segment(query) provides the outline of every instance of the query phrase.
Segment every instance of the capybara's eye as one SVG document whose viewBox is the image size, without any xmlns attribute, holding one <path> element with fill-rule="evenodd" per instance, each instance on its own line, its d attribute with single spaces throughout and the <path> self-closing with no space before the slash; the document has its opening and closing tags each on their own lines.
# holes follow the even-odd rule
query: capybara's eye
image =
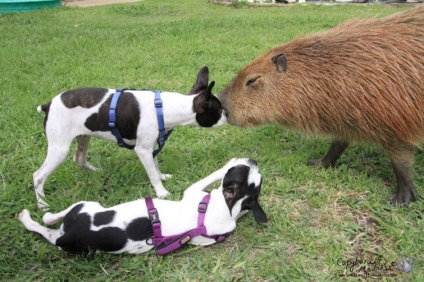
<svg viewBox="0 0 424 282">
<path fill-rule="evenodd" d="M 259 78 L 261 77 L 259 76 L 252 78 L 247 81 L 246 86 L 248 86 L 252 84 Z"/>
</svg>

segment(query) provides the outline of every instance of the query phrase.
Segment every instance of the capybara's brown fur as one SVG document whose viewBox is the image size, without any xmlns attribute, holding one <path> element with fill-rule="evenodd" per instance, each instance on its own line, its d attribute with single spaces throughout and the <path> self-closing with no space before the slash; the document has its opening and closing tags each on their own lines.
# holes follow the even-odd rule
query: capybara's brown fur
<svg viewBox="0 0 424 282">
<path fill-rule="evenodd" d="M 391 203 L 407 204 L 417 198 L 412 173 L 414 147 L 419 146 L 424 139 L 424 5 L 380 19 L 358 19 L 348 21 L 328 31 L 297 39 L 287 44 L 275 48 L 267 52 L 242 69 L 239 73 L 220 94 L 220 99 L 227 111 L 229 123 L 240 126 L 251 126 L 272 123 L 278 123 L 292 128 L 299 129 L 308 134 L 330 136 L 333 141 L 329 150 L 324 159 L 310 163 L 327 167 L 334 164 L 351 141 L 362 141 L 380 144 L 390 156 L 397 180 L 398 190 Z"/>
</svg>

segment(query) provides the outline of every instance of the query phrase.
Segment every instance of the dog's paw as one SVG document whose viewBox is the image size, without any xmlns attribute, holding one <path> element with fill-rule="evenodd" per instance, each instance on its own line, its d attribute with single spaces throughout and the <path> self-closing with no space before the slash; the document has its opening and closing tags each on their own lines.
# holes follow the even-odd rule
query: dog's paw
<svg viewBox="0 0 424 282">
<path fill-rule="evenodd" d="M 88 170 L 93 172 L 97 171 L 97 168 L 92 165 L 84 159 L 80 159 L 78 156 L 78 154 L 75 154 L 73 158 L 73 161 L 81 167 Z"/>
<path fill-rule="evenodd" d="M 37 205 L 38 209 L 40 209 L 44 211 L 48 210 L 49 209 L 49 205 L 47 203 L 40 199 L 38 199 Z"/>
<path fill-rule="evenodd" d="M 227 170 L 232 167 L 235 166 L 238 160 L 237 158 L 233 158 L 231 159 L 224 165 L 223 169 L 226 169 Z"/>
<path fill-rule="evenodd" d="M 164 198 L 169 195 L 171 194 L 165 189 L 162 190 L 158 191 L 156 191 L 156 194 L 159 199 L 160 198 Z"/>
<path fill-rule="evenodd" d="M 232 158 L 224 167 L 224 168 L 228 169 L 235 166 L 242 164 L 247 164 L 249 160 L 248 158 Z"/>
<path fill-rule="evenodd" d="M 96 172 L 97 170 L 97 168 L 93 166 L 89 163 L 87 162 L 83 167 L 88 170 L 92 172 Z"/>
<path fill-rule="evenodd" d="M 172 175 L 170 174 L 160 174 L 160 179 L 164 181 L 165 180 L 171 179 L 172 177 Z"/>
<path fill-rule="evenodd" d="M 43 215 L 42 220 L 44 223 L 44 224 L 48 225 L 52 225 L 58 222 L 59 221 L 61 220 L 57 218 L 57 215 L 56 217 L 50 212 L 48 212 Z"/>
<path fill-rule="evenodd" d="M 27 220 L 30 219 L 30 214 L 28 210 L 26 209 L 24 209 L 24 211 L 23 209 L 19 215 L 19 219 L 22 223 L 23 222 Z"/>
</svg>

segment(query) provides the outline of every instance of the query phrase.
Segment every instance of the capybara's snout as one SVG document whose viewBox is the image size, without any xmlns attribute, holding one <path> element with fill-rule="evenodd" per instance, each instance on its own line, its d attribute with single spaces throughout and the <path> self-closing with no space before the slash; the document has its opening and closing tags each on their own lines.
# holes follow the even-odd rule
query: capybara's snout
<svg viewBox="0 0 424 282">
<path fill-rule="evenodd" d="M 218 95 L 219 100 L 221 103 L 224 113 L 228 120 L 229 115 L 228 98 L 228 88 L 226 88 Z"/>
</svg>

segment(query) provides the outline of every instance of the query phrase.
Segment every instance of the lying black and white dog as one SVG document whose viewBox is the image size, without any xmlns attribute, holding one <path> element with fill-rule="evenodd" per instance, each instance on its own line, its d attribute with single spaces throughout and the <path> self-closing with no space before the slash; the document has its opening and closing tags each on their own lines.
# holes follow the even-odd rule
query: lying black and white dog
<svg viewBox="0 0 424 282">
<path fill-rule="evenodd" d="M 44 195 L 43 187 L 46 180 L 65 159 L 69 151 L 74 138 L 77 142 L 77 148 L 73 159 L 79 165 L 90 170 L 96 169 L 87 162 L 87 150 L 91 136 L 103 138 L 114 141 L 123 146 L 133 147 L 145 169 L 158 197 L 166 196 L 168 192 L 164 187 L 161 181 L 171 177 L 171 175 L 163 174 L 159 171 L 157 157 L 153 155 L 156 143 L 161 147 L 172 129 L 181 125 L 189 125 L 205 127 L 213 127 L 221 125 L 227 121 L 220 102 L 212 93 L 214 82 L 208 83 L 209 72 L 206 66 L 199 71 L 196 82 L 193 86 L 188 95 L 169 92 L 124 90 L 120 92 L 114 89 L 94 88 L 75 89 L 59 94 L 48 103 L 39 107 L 39 111 L 43 110 L 46 114 L 44 123 L 48 144 L 47 156 L 42 166 L 34 173 L 33 178 L 36 197 L 40 208 L 47 205 L 43 199 Z M 117 137 L 116 132 L 121 136 Z"/>
<path fill-rule="evenodd" d="M 235 229 L 237 219 L 251 209 L 257 223 L 267 223 L 267 217 L 260 205 L 258 200 L 261 188 L 262 178 L 258 170 L 256 161 L 249 159 L 232 159 L 223 167 L 186 189 L 182 200 L 178 202 L 168 200 L 147 198 L 125 203 L 109 208 L 103 208 L 98 202 L 79 202 L 56 214 L 48 213 L 44 214 L 43 221 L 46 225 L 51 225 L 63 220 L 60 229 L 49 229 L 32 220 L 28 211 L 24 209 L 18 217 L 28 230 L 39 233 L 51 243 L 66 251 L 76 253 L 91 251 L 102 251 L 114 253 L 142 253 L 155 248 L 158 255 L 163 255 L 177 249 L 186 243 L 206 246 L 223 240 L 227 234 Z M 212 190 L 209 194 L 203 191 L 218 180 L 222 180 L 220 187 Z"/>
</svg>

